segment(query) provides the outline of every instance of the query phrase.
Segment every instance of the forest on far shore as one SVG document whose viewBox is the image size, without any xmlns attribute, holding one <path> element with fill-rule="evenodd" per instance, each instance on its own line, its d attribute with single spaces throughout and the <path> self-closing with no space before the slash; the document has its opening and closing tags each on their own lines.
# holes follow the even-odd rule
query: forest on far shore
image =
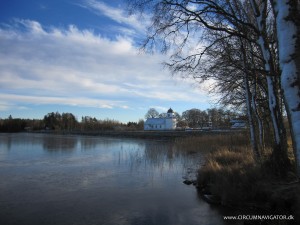
<svg viewBox="0 0 300 225">
<path fill-rule="evenodd" d="M 52 112 L 45 115 L 43 119 L 28 119 L 14 118 L 10 115 L 8 118 L 2 119 L 0 117 L 0 132 L 11 132 L 34 131 L 44 130 L 67 131 L 97 131 L 126 130 L 130 131 L 139 130 L 143 130 L 144 126 L 144 119 L 140 119 L 136 122 L 131 122 L 123 123 L 117 120 L 111 119 L 98 119 L 94 117 L 86 116 L 82 117 L 80 122 L 77 117 L 71 113 L 66 113 Z M 181 114 L 175 113 L 177 121 L 177 127 L 186 128 L 184 127 L 197 128 L 208 122 L 211 122 L 214 128 L 230 128 L 230 119 L 241 119 L 245 118 L 245 115 L 229 110 L 225 110 L 221 108 L 214 108 L 203 110 L 193 108 L 185 111 Z M 145 119 L 149 118 L 149 112 L 155 112 L 155 115 L 151 115 L 151 117 L 156 117 L 161 118 L 166 116 L 166 113 L 159 114 L 155 109 L 151 108 L 145 115 Z"/>
</svg>

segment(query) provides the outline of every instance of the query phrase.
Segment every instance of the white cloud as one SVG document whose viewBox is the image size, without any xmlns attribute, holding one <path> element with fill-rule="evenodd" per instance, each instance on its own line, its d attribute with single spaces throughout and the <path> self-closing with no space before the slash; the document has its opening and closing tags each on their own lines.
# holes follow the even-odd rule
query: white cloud
<svg viewBox="0 0 300 225">
<path fill-rule="evenodd" d="M 26 110 L 29 108 L 24 106 L 20 106 L 4 101 L 2 101 L 2 98 L 0 94 L 0 111 L 6 112 L 7 111 L 8 111 L 12 109 L 19 110 Z M 7 100 L 6 97 L 5 100 Z"/>
<path fill-rule="evenodd" d="M 54 27 L 45 29 L 39 22 L 28 20 L 16 20 L 15 24 L 6 26 L 0 30 L 0 73 L 1 77 L 0 84 L 0 110 L 4 111 L 15 106 L 21 107 L 22 103 L 31 104 L 49 104 L 72 105 L 84 107 L 132 109 L 142 107 L 147 104 L 154 104 L 146 101 L 180 101 L 200 103 L 204 100 L 199 100 L 199 95 L 204 95 L 197 90 L 191 89 L 190 84 L 172 79 L 169 73 L 162 69 L 161 63 L 165 57 L 161 55 L 152 55 L 140 54 L 134 46 L 132 39 L 123 36 L 119 36 L 112 40 L 99 36 L 89 30 L 79 30 L 76 26 L 72 25 L 66 30 Z M 4 104 L 9 101 L 12 105 Z"/>
<path fill-rule="evenodd" d="M 67 97 L 62 97 L 40 96 L 23 95 L 11 94 L 1 94 L 0 97 L 0 101 L 9 101 L 14 102 L 17 104 L 23 103 L 27 103 L 39 105 L 51 104 L 66 105 L 72 106 L 87 107 L 103 108 L 107 108 L 111 109 L 117 107 L 124 108 L 128 108 L 128 106 L 123 104 L 125 103 L 121 101 L 120 101 L 105 100 L 88 98 L 83 97 L 79 98 Z M 6 110 L 10 107 L 12 107 L 12 105 L 5 103 L 1 104 L 0 102 L 0 106 L 1 106 Z M 24 107 L 22 107 L 18 109 L 24 109 Z"/>
<path fill-rule="evenodd" d="M 11 109 L 12 105 L 4 101 L 1 101 L 0 104 L 0 111 L 6 111 L 10 109 Z"/>
<path fill-rule="evenodd" d="M 135 15 L 128 15 L 124 10 L 120 8 L 116 8 L 108 5 L 103 2 L 94 0 L 83 0 L 81 4 L 78 4 L 82 7 L 86 8 L 99 15 L 103 15 L 120 24 L 129 26 L 138 32 L 144 32 L 146 27 L 147 27 L 147 20 L 146 18 L 149 18 L 145 15 L 143 22 Z"/>
<path fill-rule="evenodd" d="M 160 112 L 167 112 L 167 111 L 169 108 L 157 105 L 153 105 L 155 106 L 150 106 L 150 108 L 154 108 Z"/>
</svg>

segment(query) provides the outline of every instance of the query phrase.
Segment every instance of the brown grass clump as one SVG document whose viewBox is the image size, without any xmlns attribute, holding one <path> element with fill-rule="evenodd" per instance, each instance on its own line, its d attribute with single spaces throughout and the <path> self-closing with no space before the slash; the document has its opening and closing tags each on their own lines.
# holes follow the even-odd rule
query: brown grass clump
<svg viewBox="0 0 300 225">
<path fill-rule="evenodd" d="M 240 208 L 248 207 L 260 209 L 262 213 L 284 214 L 295 215 L 295 221 L 300 221 L 300 185 L 294 174 L 289 173 L 285 179 L 280 178 L 275 176 L 268 160 L 269 155 L 271 155 L 271 149 L 266 149 L 263 159 L 259 162 L 255 161 L 250 147 L 247 145 L 237 147 L 233 145 L 227 147 L 225 146 L 209 153 L 206 158 L 206 163 L 198 170 L 197 185 L 200 193 L 213 195 L 215 200 L 223 205 L 236 206 Z M 288 223 L 279 223 L 283 225 Z"/>
<path fill-rule="evenodd" d="M 188 153 L 199 152 L 206 153 L 206 157 L 205 164 L 199 169 L 196 184 L 201 194 L 209 194 L 213 196 L 213 201 L 218 202 L 224 205 L 236 206 L 242 208 L 248 207 L 262 209 L 262 212 L 284 214 L 292 214 L 300 220 L 300 186 L 294 174 L 289 172 L 285 178 L 279 177 L 274 172 L 273 166 L 270 162 L 270 158 L 272 154 L 272 150 L 270 146 L 266 148 L 259 162 L 255 161 L 249 141 L 249 137 L 246 132 L 237 133 L 235 132 L 224 134 L 204 134 L 201 136 L 193 136 L 177 139 L 175 142 L 177 146 Z M 291 147 L 289 153 L 290 161 L 294 160 Z"/>
<path fill-rule="evenodd" d="M 260 166 L 255 163 L 252 152 L 247 148 L 242 148 L 238 150 L 221 149 L 211 153 L 207 157 L 206 164 L 199 170 L 198 177 L 198 186 L 201 188 L 208 188 L 213 195 L 220 199 L 220 202 L 227 205 L 239 205 L 243 203 L 254 199 L 259 200 L 264 200 L 263 195 L 260 191 L 262 189 L 261 185 L 263 184 L 262 180 L 264 180 L 264 175 Z"/>
<path fill-rule="evenodd" d="M 176 140 L 176 145 L 190 153 L 199 151 L 207 153 L 206 162 L 204 166 L 202 166 L 198 173 L 197 184 L 200 189 L 202 188 L 217 197 L 224 204 L 237 204 L 255 199 L 264 200 L 264 195 L 261 191 L 266 179 L 265 174 L 268 174 L 261 165 L 256 164 L 251 149 L 247 133 L 244 132 L 240 133 L 212 134 L 208 134 L 201 136 L 192 136 Z"/>
</svg>

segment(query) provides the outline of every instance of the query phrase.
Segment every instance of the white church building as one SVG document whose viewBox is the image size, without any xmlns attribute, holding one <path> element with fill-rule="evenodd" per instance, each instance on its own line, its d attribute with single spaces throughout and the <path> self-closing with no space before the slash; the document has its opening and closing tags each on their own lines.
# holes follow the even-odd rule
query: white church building
<svg viewBox="0 0 300 225">
<path fill-rule="evenodd" d="M 171 108 L 167 111 L 167 116 L 164 118 L 149 118 L 145 121 L 144 126 L 144 130 L 175 130 L 176 126 L 176 120 L 174 112 Z"/>
</svg>

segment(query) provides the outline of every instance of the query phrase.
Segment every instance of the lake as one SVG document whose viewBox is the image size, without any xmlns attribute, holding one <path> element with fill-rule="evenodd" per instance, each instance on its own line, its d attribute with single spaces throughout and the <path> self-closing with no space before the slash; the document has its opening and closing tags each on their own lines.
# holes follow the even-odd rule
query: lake
<svg viewBox="0 0 300 225">
<path fill-rule="evenodd" d="M 21 134 L 0 134 L 0 224 L 7 225 L 13 224 L 22 225 L 40 225 L 44 224 L 55 225 L 117 225 L 179 225 L 183 224 L 192 225 L 208 224 L 217 225 L 225 224 L 220 211 L 203 201 L 198 195 L 195 187 L 183 184 L 183 178 L 196 169 L 204 161 L 204 156 L 200 153 L 189 154 L 179 148 L 170 140 L 151 140 L 80 136 L 70 136 L 43 134 L 19 133 Z"/>
</svg>

